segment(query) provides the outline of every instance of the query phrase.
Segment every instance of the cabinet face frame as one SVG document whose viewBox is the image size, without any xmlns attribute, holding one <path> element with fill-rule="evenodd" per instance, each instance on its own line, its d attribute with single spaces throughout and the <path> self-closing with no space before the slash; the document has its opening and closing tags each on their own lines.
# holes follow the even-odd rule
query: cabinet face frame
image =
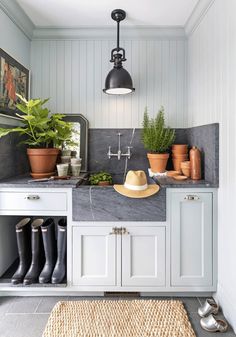
<svg viewBox="0 0 236 337">
<path fill-rule="evenodd" d="M 213 291 L 216 290 L 217 284 L 217 218 L 217 206 L 218 202 L 217 197 L 217 190 L 212 188 L 205 188 L 187 189 L 167 189 L 167 196 L 168 200 L 167 207 L 168 209 L 167 214 L 168 214 L 167 221 L 169 225 L 170 234 L 170 248 L 167 247 L 167 264 L 169 262 L 169 283 L 170 287 L 174 289 L 184 289 L 184 291 L 194 291 L 202 289 L 202 291 L 211 290 Z M 211 262 L 210 267 L 211 269 L 204 279 L 204 275 L 200 278 L 189 277 L 189 279 L 184 277 L 181 278 L 177 271 L 173 271 L 173 263 L 178 264 L 181 262 L 176 260 L 176 258 L 173 252 L 173 245 L 172 241 L 174 238 L 172 237 L 173 233 L 171 226 L 173 226 L 172 222 L 173 210 L 172 204 L 173 200 L 173 196 L 177 194 L 182 195 L 210 195 L 212 199 L 210 207 L 211 207 L 211 213 L 210 215 L 212 223 L 211 232 L 211 239 L 212 243 L 211 252 Z"/>
</svg>

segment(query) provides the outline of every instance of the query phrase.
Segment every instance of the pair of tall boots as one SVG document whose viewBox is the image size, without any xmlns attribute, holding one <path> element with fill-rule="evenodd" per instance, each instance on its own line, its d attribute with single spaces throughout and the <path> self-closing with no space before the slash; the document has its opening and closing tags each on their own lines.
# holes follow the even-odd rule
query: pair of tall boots
<svg viewBox="0 0 236 337">
<path fill-rule="evenodd" d="M 63 219 L 59 220 L 57 228 L 57 255 L 56 251 L 55 228 L 54 221 L 51 217 L 45 221 L 42 219 L 37 219 L 32 222 L 30 218 L 25 218 L 16 225 L 16 230 L 17 242 L 19 257 L 19 266 L 12 278 L 12 284 L 16 285 L 23 282 L 25 285 L 29 285 L 33 283 L 46 283 L 51 282 L 55 284 L 62 282 L 65 276 L 66 270 L 66 221 Z"/>
</svg>

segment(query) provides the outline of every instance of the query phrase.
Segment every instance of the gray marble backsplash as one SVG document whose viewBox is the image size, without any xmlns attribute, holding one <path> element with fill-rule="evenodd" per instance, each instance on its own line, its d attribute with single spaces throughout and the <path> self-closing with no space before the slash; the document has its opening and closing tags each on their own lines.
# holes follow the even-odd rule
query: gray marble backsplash
<svg viewBox="0 0 236 337">
<path fill-rule="evenodd" d="M 202 158 L 202 174 L 204 179 L 216 185 L 220 184 L 219 183 L 219 126 L 218 122 L 213 124 L 205 125 L 186 129 L 186 135 L 187 143 L 191 146 L 197 146 L 201 150 Z"/>
<path fill-rule="evenodd" d="M 29 172 L 29 167 L 28 160 L 26 152 L 26 147 L 21 145 L 19 147 L 19 142 L 20 142 L 18 134 L 12 134 L 4 137 L 0 139 L 0 179 L 3 179 L 19 175 L 24 174 Z M 0 127 L 4 127 L 4 125 L 0 125 Z"/>
<path fill-rule="evenodd" d="M 115 177 L 118 175 L 124 175 L 129 170 L 143 170 L 147 173 L 149 165 L 146 154 L 148 153 L 145 149 L 141 140 L 141 129 L 89 129 L 89 172 L 108 171 Z M 195 145 L 199 147 L 202 153 L 202 178 L 215 185 L 218 185 L 219 177 L 219 124 L 210 124 L 207 125 L 184 129 L 176 129 L 176 136 L 175 143 L 186 143 L 190 146 Z M 112 152 L 117 152 L 118 144 L 117 132 L 121 132 L 121 149 L 124 154 L 127 150 L 127 146 L 132 146 L 132 156 L 130 160 L 123 158 L 120 160 L 113 158 L 109 159 L 107 155 L 109 145 L 111 148 Z M 168 162 L 167 169 L 172 169 L 171 157 Z"/>
<path fill-rule="evenodd" d="M 147 152 L 144 147 L 141 140 L 141 129 L 89 129 L 89 142 L 88 146 L 89 156 L 89 172 L 97 172 L 103 170 L 112 173 L 115 183 L 120 181 L 120 177 L 125 175 L 128 170 L 136 170 L 141 169 L 147 172 L 149 166 L 146 154 Z M 202 152 L 202 167 L 203 179 L 215 185 L 218 185 L 219 179 L 219 124 L 211 124 L 185 129 L 176 129 L 176 138 L 175 143 L 186 143 L 191 146 L 195 145 L 199 147 Z M 12 134 L 0 139 L 0 180 L 24 174 L 29 172 L 29 165 L 25 146 L 19 146 L 19 138 L 17 134 Z M 117 152 L 118 140 L 117 132 L 121 131 L 121 146 L 122 152 L 127 152 L 127 146 L 132 146 L 132 156 L 130 160 L 123 158 L 120 160 L 113 158 L 109 159 L 107 155 L 109 144 L 111 147 L 112 152 Z M 172 163 L 170 157 L 167 168 L 172 170 Z"/>
</svg>

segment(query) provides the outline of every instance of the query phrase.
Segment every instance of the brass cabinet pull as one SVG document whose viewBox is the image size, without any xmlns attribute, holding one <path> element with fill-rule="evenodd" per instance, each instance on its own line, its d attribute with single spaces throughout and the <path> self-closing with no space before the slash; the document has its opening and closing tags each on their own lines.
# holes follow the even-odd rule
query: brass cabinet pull
<svg viewBox="0 0 236 337">
<path fill-rule="evenodd" d="M 190 201 L 194 200 L 198 200 L 201 198 L 199 196 L 195 195 L 188 195 L 184 197 L 184 199 Z"/>
<path fill-rule="evenodd" d="M 40 196 L 38 195 L 27 195 L 25 198 L 25 199 L 30 200 L 39 200 L 40 198 Z"/>
<path fill-rule="evenodd" d="M 130 234 L 125 227 L 113 227 L 111 233 L 110 231 L 109 235 L 119 235 Z"/>
<path fill-rule="evenodd" d="M 121 233 L 122 235 L 126 235 L 130 234 L 127 230 L 126 228 L 122 227 L 121 228 Z"/>
<path fill-rule="evenodd" d="M 113 235 L 117 234 L 117 227 L 113 227 L 111 233 L 110 231 L 109 235 Z"/>
</svg>

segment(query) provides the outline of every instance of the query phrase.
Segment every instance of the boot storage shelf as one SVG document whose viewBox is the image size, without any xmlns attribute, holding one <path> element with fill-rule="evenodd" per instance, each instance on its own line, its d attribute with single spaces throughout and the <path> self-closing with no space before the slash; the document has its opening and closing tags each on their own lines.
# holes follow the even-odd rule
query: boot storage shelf
<svg viewBox="0 0 236 337">
<path fill-rule="evenodd" d="M 67 280 L 65 279 L 59 284 L 46 283 L 42 284 L 38 283 L 33 283 L 29 285 L 25 285 L 21 283 L 14 285 L 11 282 L 13 276 L 19 265 L 16 231 L 16 224 L 24 218 L 36 219 L 41 218 L 45 220 L 51 218 L 55 220 L 57 231 L 54 233 L 58 235 L 58 228 L 57 224 L 60 219 L 67 219 L 67 224 L 71 222 L 72 212 L 72 188 L 34 188 L 36 187 L 28 188 L 5 188 L 0 188 L 0 295 L 22 294 L 27 293 L 34 295 L 60 293 L 67 290 Z M 43 232 L 43 227 L 41 231 Z"/>
<path fill-rule="evenodd" d="M 217 190 L 213 188 L 167 188 L 166 193 L 166 221 L 110 221 L 81 221 L 72 219 L 72 205 L 76 208 L 76 202 L 72 203 L 72 188 L 5 188 L 1 187 L 0 195 L 0 275 L 4 274 L 18 257 L 15 225 L 24 217 L 38 218 L 42 217 L 45 219 L 51 217 L 58 221 L 61 217 L 67 219 L 67 278 L 64 284 L 55 284 L 43 285 L 33 284 L 29 286 L 11 285 L 11 276 L 5 284 L 0 277 L 0 295 L 19 295 L 23 294 L 40 295 L 72 295 L 97 294 L 101 295 L 105 292 L 125 292 L 189 294 L 200 292 L 208 295 L 216 290 L 217 278 Z M 111 215 L 116 205 L 110 200 Z M 89 203 L 86 208 L 91 209 Z M 119 211 L 122 212 L 122 204 Z"/>
</svg>

